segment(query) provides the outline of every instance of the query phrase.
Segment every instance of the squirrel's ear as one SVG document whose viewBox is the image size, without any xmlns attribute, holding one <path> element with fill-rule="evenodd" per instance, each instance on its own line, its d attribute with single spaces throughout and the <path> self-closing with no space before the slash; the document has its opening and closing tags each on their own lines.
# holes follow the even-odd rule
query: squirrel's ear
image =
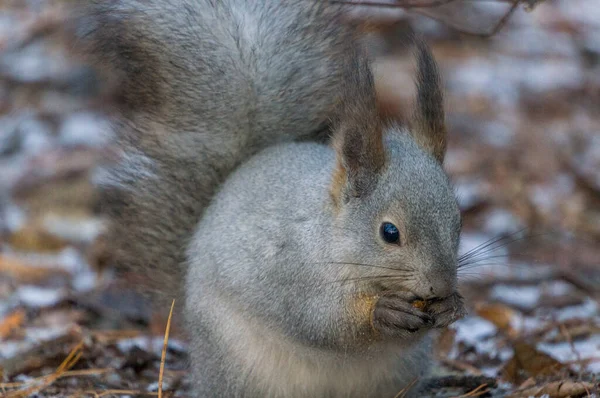
<svg viewBox="0 0 600 398">
<path fill-rule="evenodd" d="M 411 134 L 417 143 L 419 145 L 434 156 L 440 164 L 443 163 L 447 144 L 446 136 L 445 115 L 443 101 L 443 92 L 441 86 L 441 81 L 436 62 L 427 45 L 420 39 L 415 37 L 414 40 L 416 52 L 417 66 L 417 80 L 416 78 L 417 92 L 416 107 L 410 127 Z"/>
<path fill-rule="evenodd" d="M 334 132 L 333 143 L 336 153 L 336 163 L 331 190 L 331 196 L 336 204 L 342 203 L 352 197 L 359 197 L 369 193 L 375 185 L 385 161 L 385 154 L 383 142 L 383 123 L 379 116 L 372 72 L 367 57 L 362 54 L 357 54 L 350 66 L 354 69 L 349 75 L 351 79 L 343 92 Z"/>
</svg>

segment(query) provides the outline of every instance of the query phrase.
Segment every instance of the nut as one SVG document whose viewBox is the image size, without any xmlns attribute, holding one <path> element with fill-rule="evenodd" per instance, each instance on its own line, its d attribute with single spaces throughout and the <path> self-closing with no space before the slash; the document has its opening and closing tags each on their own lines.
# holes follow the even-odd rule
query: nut
<svg viewBox="0 0 600 398">
<path fill-rule="evenodd" d="M 416 300 L 411 303 L 413 307 L 414 307 L 422 311 L 425 309 L 427 302 L 424 300 Z"/>
</svg>

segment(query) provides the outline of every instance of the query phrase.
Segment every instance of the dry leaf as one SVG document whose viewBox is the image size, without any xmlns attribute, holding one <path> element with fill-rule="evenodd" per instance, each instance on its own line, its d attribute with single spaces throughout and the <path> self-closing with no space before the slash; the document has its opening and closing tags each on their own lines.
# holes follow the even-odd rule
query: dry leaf
<svg viewBox="0 0 600 398">
<path fill-rule="evenodd" d="M 501 372 L 502 378 L 516 385 L 520 384 L 528 377 L 537 377 L 555 375 L 560 372 L 568 369 L 568 367 L 547 354 L 539 351 L 532 345 L 522 342 L 514 342 L 514 356 L 505 366 Z"/>
<path fill-rule="evenodd" d="M 70 275 L 63 269 L 57 268 L 32 266 L 17 259 L 0 255 L 0 275 L 5 274 L 19 282 L 26 283 L 38 283 L 58 275 L 66 278 Z"/>
<path fill-rule="evenodd" d="M 10 314 L 0 321 L 0 340 L 5 339 L 11 335 L 13 331 L 21 327 L 25 320 L 25 313 L 22 309 L 18 309 Z"/>
<path fill-rule="evenodd" d="M 24 227 L 20 230 L 16 232 L 9 238 L 9 242 L 15 249 L 25 251 L 51 252 L 60 250 L 66 247 L 68 243 L 44 230 L 43 227 L 33 224 Z"/>
<path fill-rule="evenodd" d="M 540 387 L 533 387 L 522 390 L 509 396 L 509 398 L 526 397 L 534 397 L 549 396 L 555 398 L 561 398 L 581 396 L 587 394 L 595 388 L 593 384 L 585 382 L 559 381 L 557 382 L 553 382 Z"/>
<path fill-rule="evenodd" d="M 499 329 L 505 332 L 510 336 L 514 337 L 517 333 L 512 326 L 512 325 L 517 317 L 516 311 L 506 305 L 500 304 L 483 304 L 476 305 L 476 313 L 481 317 L 491 322 Z"/>
<path fill-rule="evenodd" d="M 584 339 L 592 335 L 596 334 L 600 334 L 600 326 L 589 323 L 585 323 L 587 324 L 573 325 L 565 324 L 561 326 L 561 333 L 559 333 L 545 340 L 549 343 L 554 344 L 565 342 L 574 341 Z"/>
</svg>

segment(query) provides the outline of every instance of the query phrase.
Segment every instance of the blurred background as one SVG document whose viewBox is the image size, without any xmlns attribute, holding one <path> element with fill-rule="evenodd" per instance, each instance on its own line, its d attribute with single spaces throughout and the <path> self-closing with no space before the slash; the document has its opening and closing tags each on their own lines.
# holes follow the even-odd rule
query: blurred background
<svg viewBox="0 0 600 398">
<path fill-rule="evenodd" d="M 600 27 L 599 0 L 552 0 L 527 2 L 426 0 L 398 1 L 398 7 L 368 0 L 352 6 L 352 17 L 363 22 L 372 43 L 379 94 L 398 115 L 408 109 L 413 92 L 413 64 L 402 48 L 402 34 L 409 26 L 423 34 L 432 47 L 444 79 L 450 143 L 445 166 L 452 178 L 464 216 L 460 267 L 461 292 L 468 299 L 469 315 L 437 336 L 435 376 L 431 379 L 431 396 L 597 396 L 600 370 Z M 103 224 L 92 183 L 97 166 L 111 153 L 111 132 L 102 112 L 104 83 L 70 51 L 72 43 L 62 28 L 69 13 L 69 1 L 4 1 L 0 3 L 0 396 L 122 396 L 156 392 L 165 323 L 155 320 L 169 313 L 152 314 L 135 293 L 111 279 L 110 249 L 102 241 Z M 169 339 L 164 389 L 176 396 L 186 396 L 185 370 L 186 344 L 177 338 L 177 325 L 172 326 L 175 336 Z"/>
</svg>

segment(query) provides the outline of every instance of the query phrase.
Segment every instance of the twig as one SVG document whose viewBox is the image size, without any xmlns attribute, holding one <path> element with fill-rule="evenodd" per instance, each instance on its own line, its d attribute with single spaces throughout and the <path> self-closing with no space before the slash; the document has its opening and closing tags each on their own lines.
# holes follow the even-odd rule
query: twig
<svg viewBox="0 0 600 398">
<path fill-rule="evenodd" d="M 132 390 L 121 390 L 116 389 L 112 390 L 106 390 L 101 392 L 91 391 L 85 391 L 74 394 L 69 397 L 72 398 L 79 398 L 90 395 L 95 398 L 99 398 L 111 395 L 121 395 L 144 396 L 157 396 L 157 392 L 148 392 Z"/>
<path fill-rule="evenodd" d="M 99 368 L 95 369 L 73 370 L 63 372 L 58 378 L 72 377 L 87 376 L 94 376 L 101 375 L 107 373 L 113 372 L 115 370 L 111 368 Z M 4 383 L 0 383 L 0 388 L 6 388 L 11 389 L 18 388 L 31 383 L 32 381 L 26 382 L 20 382 Z M 42 376 L 33 380 L 41 380 L 49 376 Z"/>
<path fill-rule="evenodd" d="M 581 355 L 579 352 L 576 348 L 570 333 L 564 324 L 560 324 L 559 329 L 561 333 L 566 339 L 572 352 L 575 356 L 577 363 L 579 367 L 579 373 L 581 373 L 585 367 L 584 368 Z"/>
<path fill-rule="evenodd" d="M 46 388 L 62 377 L 63 374 L 74 366 L 78 362 L 82 355 L 83 341 L 75 346 L 59 366 L 54 373 L 35 379 L 30 383 L 26 383 L 26 385 L 33 384 L 29 387 L 21 390 L 12 391 L 5 395 L 5 398 L 25 398 Z"/>
<path fill-rule="evenodd" d="M 467 393 L 456 397 L 457 398 L 477 397 L 486 393 L 489 392 L 488 384 L 484 383 Z"/>
<path fill-rule="evenodd" d="M 331 0 L 332 3 L 340 3 L 349 5 L 364 6 L 378 7 L 389 8 L 433 8 L 442 6 L 453 2 L 457 0 L 418 0 L 414 1 L 406 0 L 401 0 L 397 2 L 393 3 L 380 2 L 368 0 L 366 1 L 361 1 L 351 0 L 347 1 L 341 0 Z"/>
<path fill-rule="evenodd" d="M 415 377 L 411 383 L 410 383 L 399 391 L 395 396 L 394 398 L 401 398 L 405 396 L 408 391 L 416 383 L 418 379 L 418 377 Z"/>
<path fill-rule="evenodd" d="M 462 388 L 466 390 L 474 389 L 483 384 L 485 384 L 492 388 L 497 387 L 497 381 L 493 378 L 485 376 L 473 376 L 466 375 L 462 376 L 447 376 L 436 378 L 429 378 L 425 383 L 428 389 L 457 388 Z"/>
<path fill-rule="evenodd" d="M 514 13 L 519 5 L 521 4 L 521 0 L 514 0 L 514 1 L 508 12 L 504 14 L 500 20 L 491 31 L 482 34 L 472 33 L 473 35 L 483 37 L 489 37 L 493 36 L 499 32 L 503 28 Z"/>
<path fill-rule="evenodd" d="M 462 371 L 466 371 L 471 373 L 474 375 L 478 376 L 483 375 L 481 371 L 475 367 L 465 362 L 454 360 L 447 358 L 443 358 L 439 360 L 445 365 Z"/>
<path fill-rule="evenodd" d="M 415 0 L 397 1 L 393 3 L 388 3 L 379 1 L 363 0 L 330 0 L 331 2 L 357 6 L 366 6 L 386 8 L 391 8 L 412 9 L 417 10 L 429 8 L 436 8 L 449 4 L 457 0 Z M 490 31 L 481 33 L 469 31 L 463 31 L 459 28 L 455 28 L 465 33 L 480 37 L 490 37 L 495 35 L 503 28 L 519 6 L 524 2 L 524 0 L 503 0 L 504 3 L 512 3 L 508 10 Z M 525 1 L 526 8 L 532 9 L 532 4 L 536 4 L 540 1 L 535 0 Z M 436 20 L 440 20 L 439 17 L 427 14 L 427 16 Z"/>
</svg>

